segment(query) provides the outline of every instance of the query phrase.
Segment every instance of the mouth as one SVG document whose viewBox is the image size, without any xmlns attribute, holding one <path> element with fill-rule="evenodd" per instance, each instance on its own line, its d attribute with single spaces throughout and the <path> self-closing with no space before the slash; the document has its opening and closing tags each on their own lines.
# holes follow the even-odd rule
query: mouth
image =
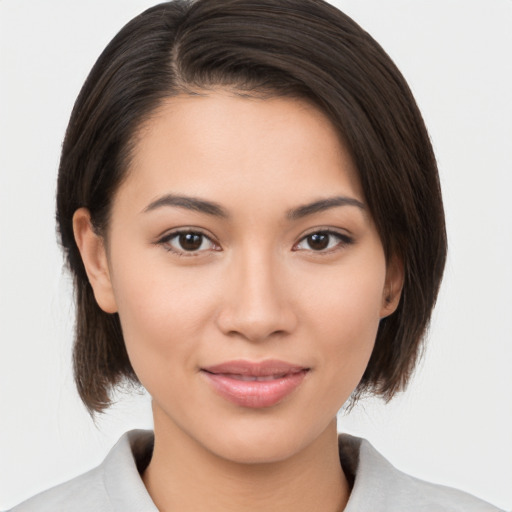
<svg viewBox="0 0 512 512">
<path fill-rule="evenodd" d="M 208 367 L 202 368 L 201 372 L 216 393 L 225 399 L 238 406 L 252 408 L 264 408 L 276 405 L 282 401 L 296 390 L 303 381 L 310 369 L 306 367 L 290 364 L 286 362 L 275 360 L 267 360 L 262 362 L 238 361 L 231 361 Z"/>
</svg>

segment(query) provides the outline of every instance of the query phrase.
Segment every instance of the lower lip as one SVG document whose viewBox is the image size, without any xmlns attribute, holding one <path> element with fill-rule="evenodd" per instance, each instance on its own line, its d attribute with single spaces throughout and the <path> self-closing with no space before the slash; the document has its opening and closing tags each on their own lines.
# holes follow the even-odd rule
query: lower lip
<svg viewBox="0 0 512 512">
<path fill-rule="evenodd" d="M 261 408 L 270 407 L 276 405 L 293 392 L 302 382 L 308 370 L 303 371 L 292 373 L 276 379 L 264 381 L 245 381 L 237 379 L 225 374 L 216 374 L 203 371 L 201 372 L 207 379 L 217 393 L 224 398 L 233 403 L 239 406 L 250 408 Z"/>
</svg>

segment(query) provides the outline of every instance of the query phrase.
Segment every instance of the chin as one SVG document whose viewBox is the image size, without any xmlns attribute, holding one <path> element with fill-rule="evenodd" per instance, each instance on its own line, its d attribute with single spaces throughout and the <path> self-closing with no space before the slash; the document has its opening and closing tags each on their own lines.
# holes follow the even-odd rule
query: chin
<svg viewBox="0 0 512 512">
<path fill-rule="evenodd" d="M 212 436 L 208 439 L 207 449 L 221 458 L 239 464 L 267 464 L 284 462 L 297 456 L 302 452 L 313 446 L 324 437 L 323 434 L 330 430 L 331 423 L 326 427 L 305 431 L 297 425 L 287 426 L 280 425 L 273 421 L 270 425 L 258 426 L 253 424 L 233 432 L 224 431 L 222 437 Z M 335 418 L 332 424 L 336 432 Z"/>
</svg>

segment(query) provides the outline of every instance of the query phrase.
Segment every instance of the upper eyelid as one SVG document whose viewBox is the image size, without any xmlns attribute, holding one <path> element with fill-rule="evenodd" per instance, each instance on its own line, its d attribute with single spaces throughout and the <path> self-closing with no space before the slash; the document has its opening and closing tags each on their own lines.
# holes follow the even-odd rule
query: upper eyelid
<svg viewBox="0 0 512 512">
<path fill-rule="evenodd" d="M 191 226 L 182 227 L 166 230 L 160 235 L 156 236 L 156 243 L 159 243 L 165 240 L 171 239 L 175 236 L 186 233 L 196 233 L 204 236 L 214 243 L 218 243 L 213 235 L 202 228 Z"/>
<path fill-rule="evenodd" d="M 310 235 L 317 233 L 326 233 L 339 236 L 348 238 L 353 239 L 353 235 L 347 230 L 342 228 L 337 228 L 325 226 L 322 226 L 313 228 L 307 230 L 300 235 L 298 239 L 299 241 Z"/>
<path fill-rule="evenodd" d="M 214 245 L 221 248 L 221 246 L 216 237 L 202 228 L 194 226 L 184 226 L 182 227 L 174 228 L 166 231 L 157 237 L 154 243 L 159 244 L 167 242 L 177 236 L 184 233 L 197 233 L 205 237 Z M 348 241 L 353 242 L 354 238 L 352 234 L 345 229 L 323 226 L 316 226 L 318 227 L 311 228 L 301 234 L 293 245 L 294 248 L 307 237 L 316 233 L 327 233 L 331 235 L 339 237 Z"/>
</svg>

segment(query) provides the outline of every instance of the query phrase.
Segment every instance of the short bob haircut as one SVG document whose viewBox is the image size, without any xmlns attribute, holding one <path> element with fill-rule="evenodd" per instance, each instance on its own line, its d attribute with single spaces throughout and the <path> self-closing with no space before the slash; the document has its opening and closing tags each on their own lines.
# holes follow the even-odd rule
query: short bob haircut
<svg viewBox="0 0 512 512">
<path fill-rule="evenodd" d="M 405 387 L 417 362 L 441 281 L 446 255 L 446 238 L 442 200 L 436 162 L 424 122 L 408 86 L 393 62 L 373 38 L 342 12 L 322 0 L 176 0 L 152 7 L 128 23 L 111 41 L 93 67 L 75 103 L 64 140 L 59 171 L 57 197 L 58 228 L 67 263 L 73 275 L 76 297 L 76 326 L 73 359 L 77 390 L 90 413 L 101 412 L 111 404 L 113 390 L 120 384 L 138 383 L 126 351 L 118 314 L 106 314 L 97 305 L 73 235 L 72 218 L 77 209 L 84 206 L 90 210 L 93 227 L 99 235 L 105 236 L 113 197 L 128 170 L 138 131 L 165 99 L 182 94 L 199 94 L 220 87 L 245 96 L 270 97 L 291 96 L 312 102 L 331 120 L 356 164 L 365 199 L 380 236 L 387 260 L 398 258 L 404 269 L 404 284 L 399 305 L 394 314 L 381 320 L 373 353 L 352 399 L 371 393 L 388 400 Z"/>
</svg>

